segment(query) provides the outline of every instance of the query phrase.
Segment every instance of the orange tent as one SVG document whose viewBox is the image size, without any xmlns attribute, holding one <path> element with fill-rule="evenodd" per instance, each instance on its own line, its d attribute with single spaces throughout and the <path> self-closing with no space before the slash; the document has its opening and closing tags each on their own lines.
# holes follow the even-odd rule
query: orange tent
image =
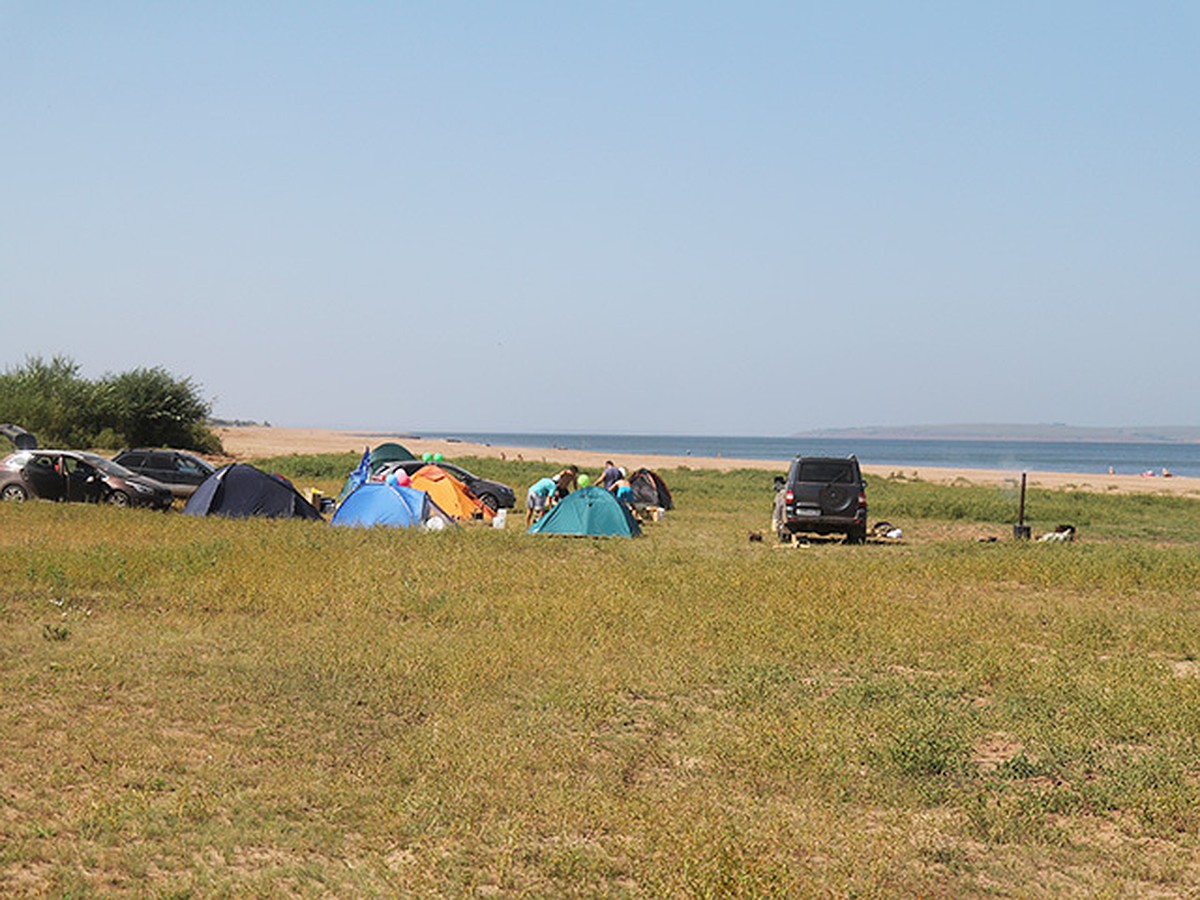
<svg viewBox="0 0 1200 900">
<path fill-rule="evenodd" d="M 439 467 L 431 464 L 418 469 L 411 477 L 413 488 L 427 492 L 435 504 L 448 514 L 459 520 L 482 519 L 490 522 L 493 516 L 492 510 L 474 496 L 465 484 Z"/>
</svg>

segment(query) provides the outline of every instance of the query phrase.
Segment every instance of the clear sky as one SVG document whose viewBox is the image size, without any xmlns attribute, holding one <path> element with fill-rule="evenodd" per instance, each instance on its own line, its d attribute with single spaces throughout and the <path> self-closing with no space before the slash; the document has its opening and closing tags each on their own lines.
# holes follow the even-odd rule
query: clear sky
<svg viewBox="0 0 1200 900">
<path fill-rule="evenodd" d="M 1063 422 L 1080 426 L 1200 423 L 1200 4 L 1193 2 L 645 2 L 305 3 L 0 2 L 0 370 L 35 356 L 69 355 L 89 378 L 150 365 L 196 380 L 218 416 L 292 425 L 406 430 L 782 434 L 815 428 L 967 422 Z"/>
</svg>

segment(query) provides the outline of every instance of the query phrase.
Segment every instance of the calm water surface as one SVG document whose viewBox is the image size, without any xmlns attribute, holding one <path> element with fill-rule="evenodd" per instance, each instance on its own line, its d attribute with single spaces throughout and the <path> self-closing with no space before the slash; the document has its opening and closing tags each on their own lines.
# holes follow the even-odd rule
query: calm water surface
<svg viewBox="0 0 1200 900">
<path fill-rule="evenodd" d="M 795 454 L 828 455 L 856 455 L 865 464 L 902 468 L 929 466 L 1014 471 L 1038 471 L 1104 473 L 1111 467 L 1119 474 L 1160 473 L 1165 468 L 1174 475 L 1200 477 L 1200 443 L 1140 443 L 1065 441 L 919 440 L 864 438 L 817 438 L 533 433 L 459 433 L 427 436 L 450 437 L 480 443 L 519 447 L 572 449 L 624 455 L 660 454 L 678 456 L 717 457 L 780 461 L 781 467 Z"/>
</svg>

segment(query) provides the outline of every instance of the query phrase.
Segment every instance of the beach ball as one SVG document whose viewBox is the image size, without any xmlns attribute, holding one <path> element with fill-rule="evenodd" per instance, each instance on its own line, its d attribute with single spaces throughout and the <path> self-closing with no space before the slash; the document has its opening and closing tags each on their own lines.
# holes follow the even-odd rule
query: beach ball
<svg viewBox="0 0 1200 900">
<path fill-rule="evenodd" d="M 431 461 L 433 457 L 430 452 L 427 451 L 422 454 L 421 460 L 427 463 Z"/>
<path fill-rule="evenodd" d="M 410 487 L 412 482 L 410 475 L 402 470 L 395 475 L 396 483 L 400 486 Z"/>
<path fill-rule="evenodd" d="M 590 485 L 590 479 L 588 475 L 583 474 L 578 477 L 577 482 L 578 485 L 581 489 Z"/>
<path fill-rule="evenodd" d="M 433 460 L 436 464 L 442 462 L 444 458 L 442 453 L 438 452 L 433 454 Z"/>
<path fill-rule="evenodd" d="M 396 487 L 398 483 L 398 476 L 394 473 L 388 473 L 385 479 L 386 484 L 391 487 Z"/>
</svg>

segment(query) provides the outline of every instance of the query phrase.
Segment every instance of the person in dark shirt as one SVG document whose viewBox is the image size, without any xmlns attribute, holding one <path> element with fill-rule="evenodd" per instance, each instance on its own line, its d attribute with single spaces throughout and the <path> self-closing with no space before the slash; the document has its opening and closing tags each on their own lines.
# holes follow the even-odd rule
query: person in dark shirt
<svg viewBox="0 0 1200 900">
<path fill-rule="evenodd" d="M 616 483 L 624 477 L 621 469 L 616 466 L 613 461 L 609 460 L 605 464 L 605 468 L 600 476 L 601 486 L 610 491 Z"/>
</svg>

